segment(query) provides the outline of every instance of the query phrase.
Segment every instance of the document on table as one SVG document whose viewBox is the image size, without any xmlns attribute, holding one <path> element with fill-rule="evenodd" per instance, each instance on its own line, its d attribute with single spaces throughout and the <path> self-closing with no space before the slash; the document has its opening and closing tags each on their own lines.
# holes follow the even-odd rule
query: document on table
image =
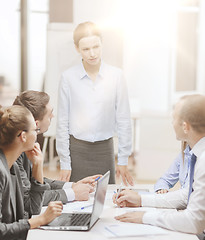
<svg viewBox="0 0 205 240">
<path fill-rule="evenodd" d="M 115 207 L 115 216 L 118 216 L 126 213 L 138 211 L 146 211 L 144 212 L 149 211 L 157 211 L 157 208 L 143 207 L 125 207 L 123 208 Z"/>
<path fill-rule="evenodd" d="M 141 224 L 127 223 L 118 223 L 116 224 L 112 224 L 106 225 L 105 224 L 103 233 L 106 237 L 110 238 L 115 237 L 124 237 L 141 236 L 160 235 L 167 234 L 167 231 L 161 228 L 153 226 Z"/>
<path fill-rule="evenodd" d="M 177 210 L 175 209 L 165 209 L 161 208 L 145 207 L 136 207 L 138 208 L 134 207 L 130 208 L 131 207 L 120 208 L 116 207 L 115 209 L 115 213 L 114 216 L 118 216 L 126 213 L 140 211 L 145 211 L 143 212 L 151 211 L 166 212 L 177 212 Z"/>
<path fill-rule="evenodd" d="M 107 190 L 106 192 L 106 196 L 105 200 L 112 200 L 112 198 L 115 192 L 112 190 Z"/>
<path fill-rule="evenodd" d="M 93 203 L 93 199 L 92 201 L 88 200 L 90 201 L 76 201 L 68 203 L 63 206 L 63 211 L 61 212 L 65 213 L 82 212 L 87 212 L 91 213 L 92 211 Z"/>
<path fill-rule="evenodd" d="M 75 201 L 67 203 L 68 204 L 63 205 L 63 211 L 61 212 L 65 213 L 69 213 L 82 212 L 92 213 L 94 198 L 94 193 L 91 193 L 90 195 L 90 199 L 87 201 Z M 104 209 L 107 208 L 109 208 L 109 206 L 104 205 Z"/>
<path fill-rule="evenodd" d="M 91 213 L 92 211 L 94 199 L 95 192 L 94 192 L 90 194 L 90 199 L 87 201 L 75 201 L 67 203 L 64 205 L 63 206 L 63 211 L 61 212 L 66 213 L 83 212 L 86 212 Z"/>
</svg>

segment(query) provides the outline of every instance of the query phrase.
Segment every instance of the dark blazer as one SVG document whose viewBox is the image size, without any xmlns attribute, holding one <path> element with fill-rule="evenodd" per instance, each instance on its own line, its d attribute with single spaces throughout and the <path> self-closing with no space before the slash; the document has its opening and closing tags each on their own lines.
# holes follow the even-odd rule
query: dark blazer
<svg viewBox="0 0 205 240">
<path fill-rule="evenodd" d="M 47 178 L 44 178 L 44 181 L 49 184 L 49 189 L 45 191 L 43 202 L 43 206 L 48 205 L 49 202 L 52 201 L 62 201 L 63 205 L 64 204 L 68 202 L 67 197 L 64 190 L 62 189 L 65 182 L 56 180 L 52 180 Z M 25 193 L 28 193 L 30 190 L 31 184 L 30 184 L 32 176 L 32 169 L 30 160 L 27 157 L 25 153 L 22 153 L 17 160 L 17 162 L 20 172 L 23 183 L 23 188 Z"/>
<path fill-rule="evenodd" d="M 40 184 L 33 178 L 31 182 L 31 187 L 30 191 L 28 195 L 24 195 L 23 187 L 20 174 L 19 169 L 16 163 L 9 169 L 6 159 L 1 149 L 0 150 L 0 239 L 5 240 L 19 240 L 26 239 L 27 233 L 30 227 L 29 223 L 27 219 L 25 219 L 25 212 L 28 212 L 30 214 L 39 214 L 42 206 L 42 200 L 44 192 L 48 187 L 47 184 Z"/>
</svg>

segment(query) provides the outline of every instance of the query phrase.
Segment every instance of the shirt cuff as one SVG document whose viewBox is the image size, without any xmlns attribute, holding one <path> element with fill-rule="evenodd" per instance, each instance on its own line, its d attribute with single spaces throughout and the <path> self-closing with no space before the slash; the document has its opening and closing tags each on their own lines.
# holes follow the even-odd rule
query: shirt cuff
<svg viewBox="0 0 205 240">
<path fill-rule="evenodd" d="M 144 216 L 143 214 L 143 218 L 142 220 L 143 224 L 147 224 L 154 225 L 156 226 L 157 220 L 160 215 L 160 212 L 156 211 L 147 211 L 149 212 L 145 212 Z"/>
<path fill-rule="evenodd" d="M 145 194 L 143 195 L 141 195 L 141 203 L 142 207 L 156 207 L 155 204 L 156 206 L 155 202 L 155 198 L 154 194 L 147 195 Z"/>
<path fill-rule="evenodd" d="M 155 192 L 159 190 L 165 189 L 169 191 L 169 187 L 165 184 L 164 185 L 162 184 L 157 184 L 157 182 L 154 186 L 154 188 Z"/>
<path fill-rule="evenodd" d="M 62 161 L 61 159 L 60 162 L 61 170 L 71 170 L 71 166 L 70 161 L 66 160 Z"/>
<path fill-rule="evenodd" d="M 128 165 L 128 157 L 118 157 L 118 165 Z"/>
<path fill-rule="evenodd" d="M 65 182 L 62 189 L 65 189 L 63 190 L 67 189 L 72 188 L 72 186 L 73 182 Z"/>
<path fill-rule="evenodd" d="M 67 197 L 68 202 L 74 201 L 75 199 L 75 194 L 72 188 L 68 188 L 64 189 L 64 190 Z"/>
</svg>

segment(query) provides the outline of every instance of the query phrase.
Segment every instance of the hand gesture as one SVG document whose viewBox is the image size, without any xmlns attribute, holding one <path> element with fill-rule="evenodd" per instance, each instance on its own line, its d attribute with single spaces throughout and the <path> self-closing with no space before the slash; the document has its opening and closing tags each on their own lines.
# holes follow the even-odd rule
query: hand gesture
<svg viewBox="0 0 205 240">
<path fill-rule="evenodd" d="M 142 220 L 145 212 L 141 211 L 137 211 L 135 212 L 131 212 L 123 214 L 119 216 L 116 216 L 115 219 L 120 221 L 125 222 L 136 223 L 141 224 L 143 223 Z"/>
<path fill-rule="evenodd" d="M 56 217 L 61 215 L 63 207 L 63 205 L 61 201 L 54 201 L 49 203 L 47 208 L 46 210 L 41 216 L 43 219 L 44 223 L 41 225 L 45 225 L 49 223 L 55 219 Z"/>
<path fill-rule="evenodd" d="M 57 217 L 61 215 L 63 207 L 63 205 L 61 201 L 54 201 L 49 203 L 47 208 L 46 211 L 42 214 L 38 216 L 30 218 L 28 221 L 29 221 L 30 227 L 32 229 L 36 228 L 40 226 L 49 224 L 52 221 Z"/>
<path fill-rule="evenodd" d="M 90 185 L 95 186 L 96 182 L 95 180 L 100 177 L 102 177 L 102 175 L 100 174 L 96 175 L 95 175 L 84 178 L 78 181 L 77 183 L 92 184 Z"/>
<path fill-rule="evenodd" d="M 67 182 L 65 181 L 69 182 L 70 181 L 71 171 L 72 170 L 60 170 L 60 176 L 59 180 L 63 181 Z"/>
<path fill-rule="evenodd" d="M 72 188 L 75 194 L 75 200 L 80 201 L 87 201 L 89 198 L 89 193 L 93 191 L 93 188 L 90 184 L 76 183 L 74 184 L 73 184 Z"/>
<path fill-rule="evenodd" d="M 116 175 L 118 179 L 121 175 L 122 179 L 122 180 L 126 187 L 129 184 L 133 186 L 134 184 L 133 185 L 133 180 L 128 170 L 126 165 L 124 166 L 125 165 L 120 166 L 122 165 L 117 165 L 116 171 Z"/>
</svg>

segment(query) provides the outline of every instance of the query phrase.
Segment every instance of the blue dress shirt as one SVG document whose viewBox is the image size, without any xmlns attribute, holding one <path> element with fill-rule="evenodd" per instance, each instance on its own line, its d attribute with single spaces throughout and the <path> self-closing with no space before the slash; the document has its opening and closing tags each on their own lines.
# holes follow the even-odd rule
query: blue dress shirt
<svg viewBox="0 0 205 240">
<path fill-rule="evenodd" d="M 190 146 L 187 146 L 184 151 L 184 162 L 183 160 L 182 153 L 180 153 L 164 175 L 158 180 L 154 187 L 154 190 L 157 191 L 161 189 L 166 189 L 168 190 L 173 187 L 179 180 L 181 187 L 182 188 L 186 188 L 189 183 L 189 169 L 191 157 L 191 151 L 189 147 Z"/>
</svg>

